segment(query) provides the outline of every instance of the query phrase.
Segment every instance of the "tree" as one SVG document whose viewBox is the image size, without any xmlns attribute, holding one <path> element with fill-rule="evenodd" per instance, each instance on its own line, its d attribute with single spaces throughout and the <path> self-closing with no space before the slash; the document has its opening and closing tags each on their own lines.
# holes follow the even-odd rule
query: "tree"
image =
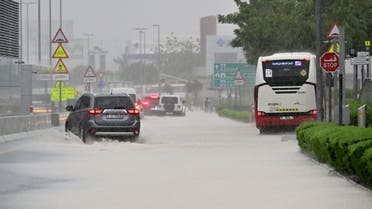
<svg viewBox="0 0 372 209">
<path fill-rule="evenodd" d="M 159 81 L 159 73 L 165 73 L 167 74 L 185 79 L 192 79 L 192 72 L 193 68 L 200 65 L 200 55 L 199 53 L 200 49 L 199 45 L 199 41 L 192 38 L 191 37 L 185 40 L 179 40 L 172 32 L 171 36 L 167 37 L 165 44 L 161 45 L 161 62 L 162 64 L 159 72 L 156 66 L 156 63 L 148 62 L 145 64 L 142 62 L 130 62 L 127 52 L 118 57 L 114 59 L 114 62 L 119 65 L 118 68 L 119 69 L 118 76 L 121 79 L 125 81 L 133 81 L 138 84 L 140 84 L 142 80 L 143 74 L 143 70 L 145 70 L 145 83 L 150 84 L 157 84 Z"/>
<path fill-rule="evenodd" d="M 315 52 L 315 11 L 314 0 L 252 0 L 248 3 L 240 0 L 234 0 L 237 6 L 239 11 L 235 13 L 224 15 L 219 15 L 218 19 L 220 23 L 236 24 L 239 28 L 234 30 L 236 37 L 232 42 L 232 46 L 237 47 L 242 47 L 249 63 L 255 63 L 260 55 L 266 55 L 280 51 L 306 51 Z M 352 0 L 332 0 L 328 1 L 323 1 L 322 26 L 322 33 L 325 40 L 326 34 L 335 21 L 345 27 L 346 35 L 346 41 L 349 43 L 348 47 L 359 46 L 364 40 L 368 39 L 368 34 L 371 34 L 372 22 L 371 24 L 372 5 L 371 1 L 360 1 L 356 2 Z"/>
<path fill-rule="evenodd" d="M 171 36 L 166 38 L 166 42 L 163 47 L 162 54 L 163 65 L 161 70 L 164 73 L 190 80 L 192 77 L 192 69 L 195 67 L 200 66 L 200 52 L 199 41 L 192 38 L 191 37 L 185 40 L 179 40 L 172 32 Z"/>
<path fill-rule="evenodd" d="M 203 85 L 200 81 L 196 80 L 194 80 L 191 82 L 189 81 L 186 85 L 186 90 L 187 95 L 191 94 L 193 95 L 193 99 L 194 101 L 198 101 L 199 99 L 199 92 L 203 89 Z"/>
<path fill-rule="evenodd" d="M 144 82 L 147 84 L 154 84 L 158 83 L 159 79 L 158 73 L 156 68 L 154 64 L 153 63 L 133 62 L 134 63 L 129 62 L 128 55 L 129 54 L 125 53 L 120 57 L 114 58 L 114 62 L 119 65 L 118 70 L 119 68 L 119 72 L 117 73 L 117 77 L 119 80 L 126 81 L 131 81 L 135 83 L 136 84 L 141 84 L 143 81 L 143 77 L 145 78 Z"/>
<path fill-rule="evenodd" d="M 70 76 L 69 85 L 76 86 L 84 84 L 84 75 L 88 68 L 88 66 L 83 65 L 79 65 L 70 70 L 69 75 L 70 73 Z"/>
</svg>

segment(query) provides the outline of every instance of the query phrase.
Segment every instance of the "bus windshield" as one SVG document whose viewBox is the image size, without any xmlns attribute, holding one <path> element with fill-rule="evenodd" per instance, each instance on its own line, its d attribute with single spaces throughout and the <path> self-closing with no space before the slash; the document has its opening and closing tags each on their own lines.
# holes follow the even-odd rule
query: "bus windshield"
<svg viewBox="0 0 372 209">
<path fill-rule="evenodd" d="M 275 60 L 271 61 L 262 61 L 264 80 L 271 86 L 300 86 L 304 84 L 308 78 L 309 74 L 309 61 L 305 60 Z"/>
</svg>

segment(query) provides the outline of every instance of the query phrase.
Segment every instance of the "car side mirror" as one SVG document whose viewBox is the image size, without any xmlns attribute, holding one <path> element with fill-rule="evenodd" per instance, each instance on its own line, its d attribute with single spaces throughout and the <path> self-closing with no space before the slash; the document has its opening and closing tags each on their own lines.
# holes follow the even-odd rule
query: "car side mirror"
<svg viewBox="0 0 372 209">
<path fill-rule="evenodd" d="M 70 112 L 74 111 L 73 105 L 67 105 L 66 108 L 66 110 Z"/>
</svg>

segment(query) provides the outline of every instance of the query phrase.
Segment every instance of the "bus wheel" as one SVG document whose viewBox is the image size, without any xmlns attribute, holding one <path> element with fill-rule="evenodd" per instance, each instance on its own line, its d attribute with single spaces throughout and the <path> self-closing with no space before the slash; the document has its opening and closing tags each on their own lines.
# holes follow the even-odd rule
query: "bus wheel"
<svg viewBox="0 0 372 209">
<path fill-rule="evenodd" d="M 260 128 L 259 131 L 260 134 L 264 134 L 266 130 L 264 128 Z"/>
</svg>

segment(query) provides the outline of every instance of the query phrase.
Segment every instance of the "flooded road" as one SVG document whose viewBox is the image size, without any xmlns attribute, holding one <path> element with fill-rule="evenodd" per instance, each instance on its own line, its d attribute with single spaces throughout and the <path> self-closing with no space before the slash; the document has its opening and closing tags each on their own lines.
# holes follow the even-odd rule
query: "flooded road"
<svg viewBox="0 0 372 209">
<path fill-rule="evenodd" d="M 200 112 L 188 112 L 186 117 L 167 117 L 146 116 L 142 121 L 142 132 L 138 143 L 121 142 L 105 140 L 88 145 L 82 143 L 76 136 L 64 134 L 62 127 L 39 131 L 20 136 L 19 139 L 0 144 L 0 208 L 9 209 L 120 209 L 244 209 L 248 208 L 267 209 L 296 209 L 300 208 L 323 209 L 372 209 L 372 192 L 340 176 L 330 168 L 311 159 L 299 150 L 295 136 L 293 132 L 260 135 L 254 124 L 240 123 L 211 114 Z"/>
</svg>

